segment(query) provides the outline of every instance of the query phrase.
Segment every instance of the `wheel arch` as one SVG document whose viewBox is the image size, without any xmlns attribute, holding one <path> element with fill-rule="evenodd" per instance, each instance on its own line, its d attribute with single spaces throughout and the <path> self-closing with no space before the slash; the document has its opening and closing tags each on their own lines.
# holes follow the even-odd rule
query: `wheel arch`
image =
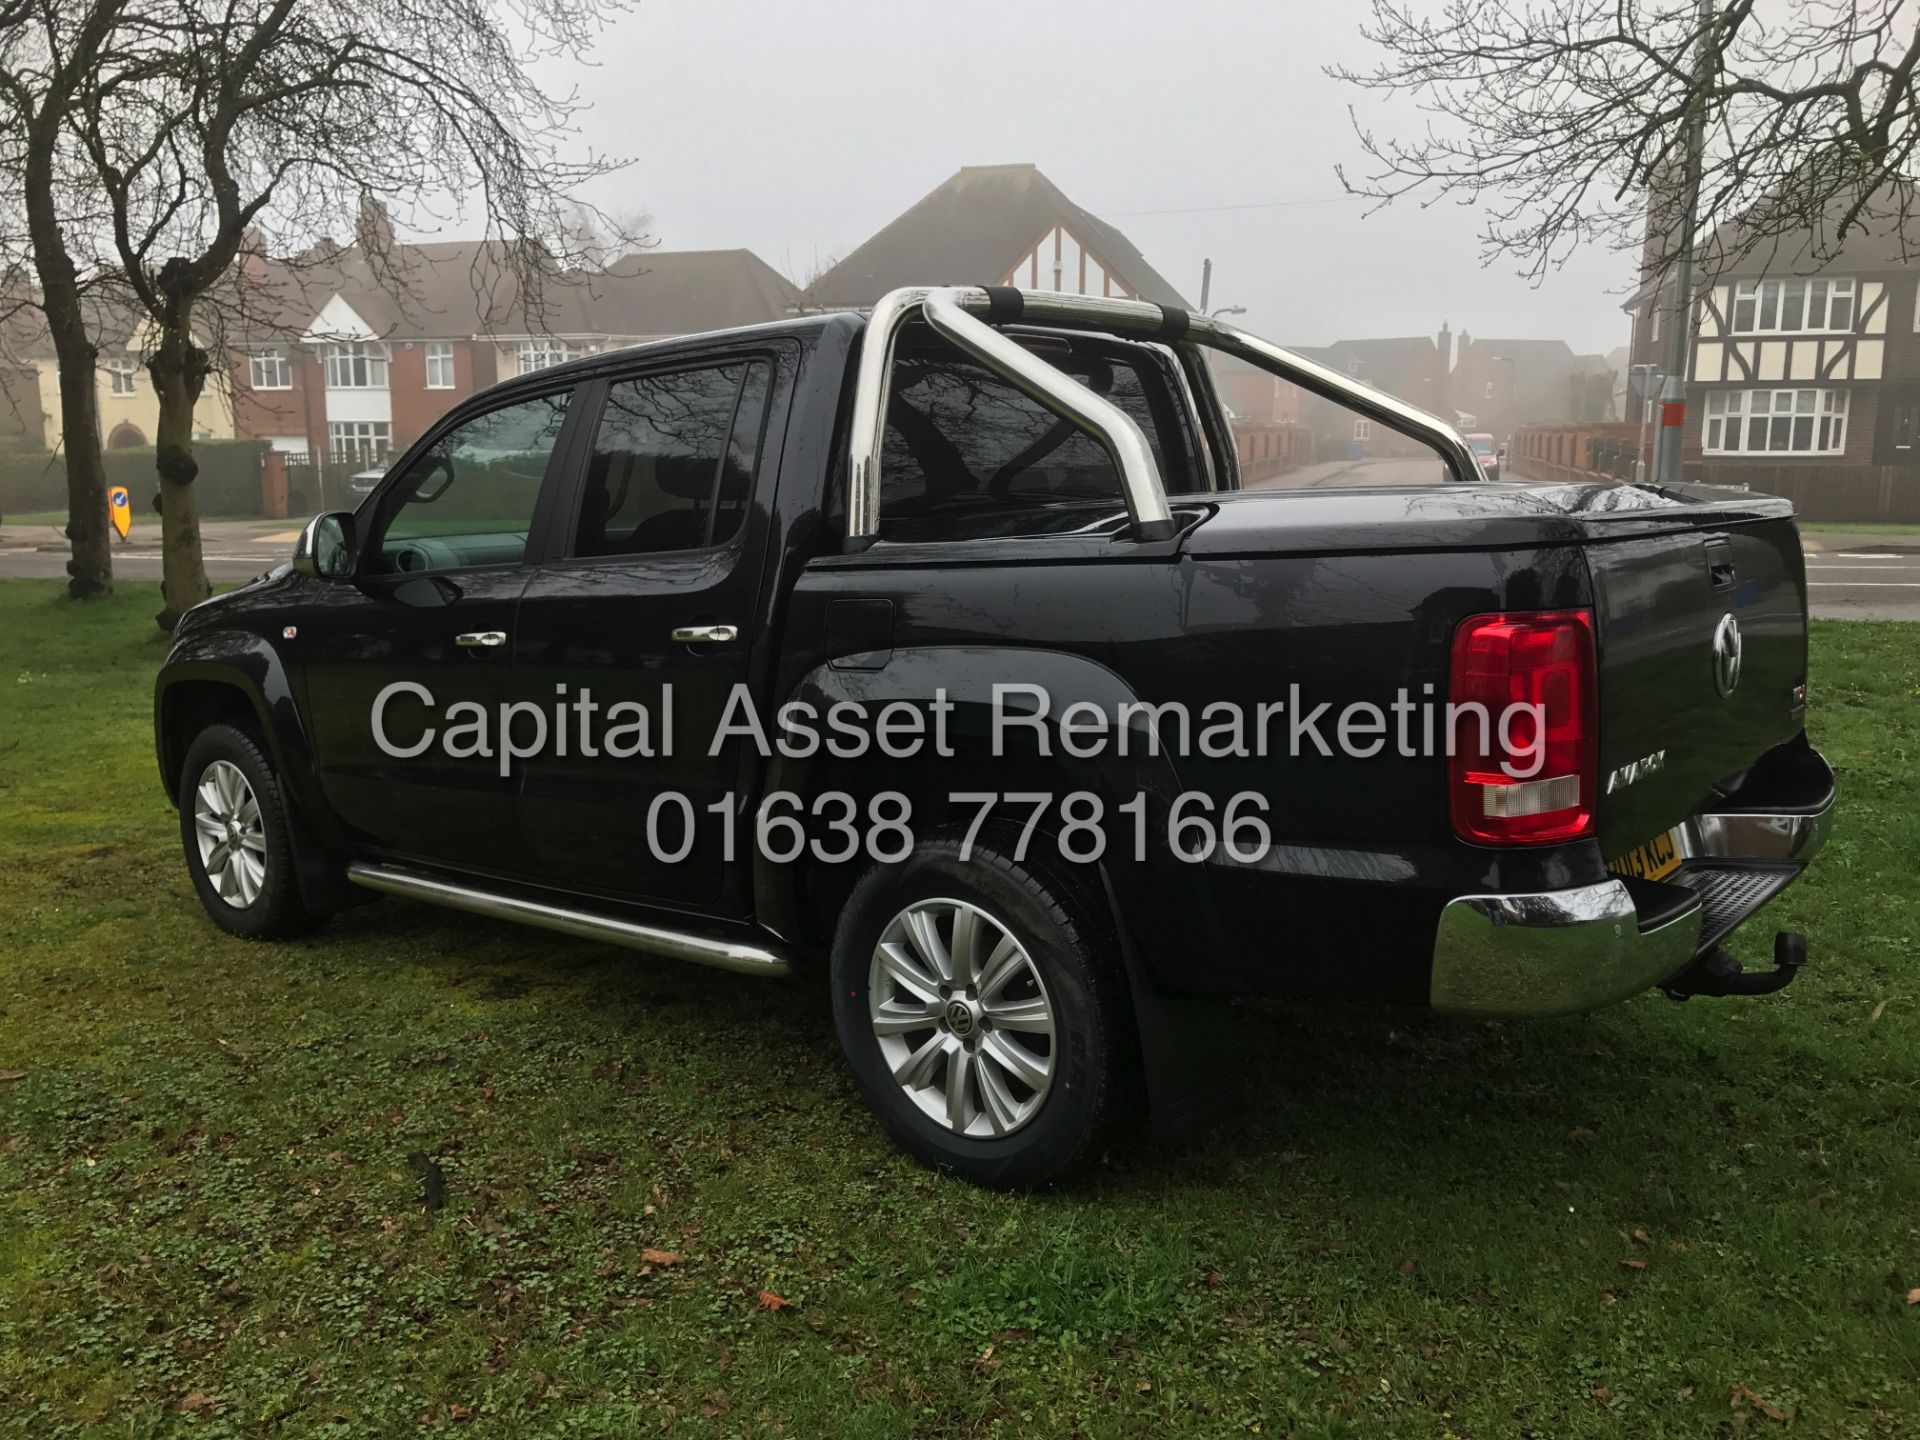
<svg viewBox="0 0 1920 1440">
<path fill-rule="evenodd" d="M 1150 813 L 1163 814 L 1181 789 L 1175 758 L 1131 739 L 1124 757 L 1111 742 L 1090 759 L 1063 753 L 1058 715 L 1069 703 L 1088 700 L 1112 717 L 1121 703 L 1142 700 L 1119 674 L 1089 657 L 1049 650 L 969 646 L 896 648 L 878 670 L 819 666 L 803 675 L 779 702 L 806 701 L 820 714 L 837 701 L 858 701 L 869 713 L 894 700 L 924 705 L 945 698 L 952 758 L 835 757 L 824 751 L 799 759 L 776 753 L 767 764 L 761 795 L 788 791 L 803 800 L 840 789 L 862 802 L 883 790 L 898 789 L 913 803 L 915 837 L 946 825 L 948 788 L 973 791 L 1043 790 L 1057 797 L 1081 789 L 1099 796 L 1107 814 L 1136 794 L 1147 794 Z M 1143 856 L 1122 845 L 1086 867 L 1091 888 L 1108 909 L 1133 997 L 1141 1050 L 1156 1127 L 1183 1126 L 1218 1103 L 1234 1087 L 1219 1029 L 1222 996 L 1245 988 L 1244 976 L 1230 967 L 1237 950 L 1222 943 L 1204 866 L 1180 863 L 1151 842 Z M 866 867 L 859 864 L 773 863 L 751 845 L 754 912 L 764 925 L 807 946 L 831 939 L 832 921 Z M 1004 732 L 1025 747 L 992 754 L 994 685 L 1039 685 L 1050 696 L 1049 755 L 1038 754 L 1038 740 L 1025 725 Z"/>
</svg>

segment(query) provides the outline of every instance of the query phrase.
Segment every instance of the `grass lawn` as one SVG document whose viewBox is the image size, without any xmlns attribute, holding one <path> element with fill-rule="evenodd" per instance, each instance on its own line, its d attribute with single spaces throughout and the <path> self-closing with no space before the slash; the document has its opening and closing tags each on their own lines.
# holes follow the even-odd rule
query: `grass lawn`
<svg viewBox="0 0 1920 1440">
<path fill-rule="evenodd" d="M 838 1060 L 822 989 L 748 981 L 393 901 L 353 911 L 310 940 L 261 947 L 226 938 L 201 917 L 150 758 L 149 681 L 161 655 L 147 586 L 75 608 L 49 582 L 0 583 L 0 1435 L 575 1436 L 1230 1435 L 1498 1437 L 1911 1436 L 1920 1428 L 1920 1049 L 1920 631 L 1892 625 L 1820 624 L 1813 677 L 1816 738 L 1844 771 L 1844 817 L 1822 864 L 1771 913 L 1812 936 L 1809 973 L 1778 998 L 1676 1005 L 1652 995 L 1588 1018 L 1498 1026 L 1360 1009 L 1255 1009 L 1250 1109 L 1183 1151 L 1130 1143 L 1072 1190 L 1010 1198 L 933 1177 L 897 1155 L 865 1115 Z M 436 1157 L 446 1176 L 446 1208 L 427 1213 L 410 1152 Z"/>
</svg>

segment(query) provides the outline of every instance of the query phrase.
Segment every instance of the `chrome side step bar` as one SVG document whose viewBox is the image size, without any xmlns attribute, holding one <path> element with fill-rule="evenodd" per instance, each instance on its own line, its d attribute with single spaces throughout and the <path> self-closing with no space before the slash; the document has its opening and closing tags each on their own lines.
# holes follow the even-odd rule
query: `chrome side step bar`
<svg viewBox="0 0 1920 1440">
<path fill-rule="evenodd" d="M 622 918 L 484 891 L 406 870 L 355 862 L 348 866 L 347 879 L 372 890 L 494 918 L 609 943 L 683 961 L 750 975 L 781 978 L 792 973 L 791 956 L 772 942 L 760 944 L 718 938 L 646 925 Z"/>
</svg>

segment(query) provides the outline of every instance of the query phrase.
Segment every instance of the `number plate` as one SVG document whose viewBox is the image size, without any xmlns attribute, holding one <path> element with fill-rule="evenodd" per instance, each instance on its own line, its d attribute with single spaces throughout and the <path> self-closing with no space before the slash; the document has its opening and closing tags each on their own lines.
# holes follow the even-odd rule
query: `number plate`
<svg viewBox="0 0 1920 1440">
<path fill-rule="evenodd" d="M 1681 858 L 1678 843 L 1679 829 L 1675 828 L 1641 845 L 1610 862 L 1607 868 L 1613 873 L 1651 880 L 1662 879 L 1680 866 Z"/>
</svg>

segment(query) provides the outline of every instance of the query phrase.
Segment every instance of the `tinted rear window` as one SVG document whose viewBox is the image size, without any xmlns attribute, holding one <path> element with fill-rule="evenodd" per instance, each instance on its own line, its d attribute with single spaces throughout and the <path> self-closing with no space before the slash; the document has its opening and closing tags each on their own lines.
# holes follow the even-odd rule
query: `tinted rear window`
<svg viewBox="0 0 1920 1440">
<path fill-rule="evenodd" d="M 1009 518 L 1089 502 L 1115 502 L 1124 498 L 1118 468 L 1105 446 L 995 374 L 923 331 L 903 338 L 894 367 L 882 457 L 881 534 L 890 539 L 919 540 L 956 538 L 982 531 L 969 520 L 984 519 L 1002 533 Z M 1189 439 L 1165 372 L 1150 352 L 1118 346 L 1067 348 L 1036 341 L 1035 350 L 1047 361 L 1112 402 L 1139 424 L 1171 494 L 1195 490 Z"/>
</svg>

